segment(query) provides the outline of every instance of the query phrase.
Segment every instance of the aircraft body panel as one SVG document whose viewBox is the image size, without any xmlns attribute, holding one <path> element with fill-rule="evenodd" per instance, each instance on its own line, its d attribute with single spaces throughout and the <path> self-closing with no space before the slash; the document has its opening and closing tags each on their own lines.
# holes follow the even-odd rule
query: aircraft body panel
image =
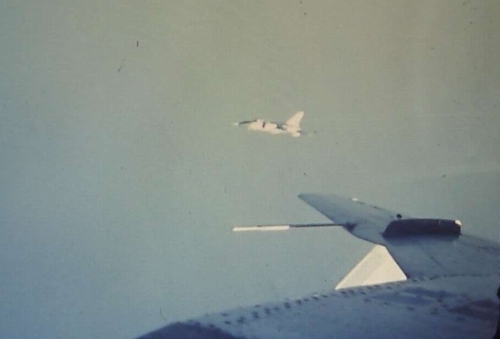
<svg viewBox="0 0 500 339">
<path fill-rule="evenodd" d="M 498 285 L 498 275 L 485 276 L 481 275 L 465 275 L 463 276 L 443 276 L 413 279 L 407 281 L 339 290 L 310 295 L 303 298 L 241 308 L 228 312 L 208 315 L 185 322 L 171 325 L 142 337 L 140 339 L 165 338 L 185 338 L 186 333 L 191 333 L 190 338 L 309 338 L 313 339 L 348 338 L 390 338 L 394 337 L 415 338 L 491 338 L 495 330 L 498 307 L 495 292 Z"/>
</svg>

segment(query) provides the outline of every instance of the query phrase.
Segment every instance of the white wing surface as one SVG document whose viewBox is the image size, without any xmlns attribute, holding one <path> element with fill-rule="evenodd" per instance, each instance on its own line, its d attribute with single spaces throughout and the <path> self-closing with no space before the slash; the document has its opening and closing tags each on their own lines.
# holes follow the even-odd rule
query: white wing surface
<svg viewBox="0 0 500 339">
<path fill-rule="evenodd" d="M 291 117 L 287 120 L 286 119 L 285 125 L 286 125 L 291 128 L 298 129 L 300 129 L 300 123 L 305 113 L 302 111 L 300 111 L 296 113 Z"/>
</svg>

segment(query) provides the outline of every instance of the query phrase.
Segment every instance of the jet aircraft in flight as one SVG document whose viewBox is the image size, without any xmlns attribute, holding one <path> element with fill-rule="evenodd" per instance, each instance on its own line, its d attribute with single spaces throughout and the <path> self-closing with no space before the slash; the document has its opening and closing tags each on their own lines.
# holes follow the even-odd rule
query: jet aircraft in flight
<svg viewBox="0 0 500 339">
<path fill-rule="evenodd" d="M 262 119 L 258 119 L 239 122 L 234 124 L 237 126 L 245 126 L 248 130 L 266 132 L 272 134 L 286 134 L 290 135 L 294 137 L 300 137 L 303 133 L 300 126 L 300 123 L 305 113 L 303 111 L 299 111 L 289 118 L 289 119 L 282 123 L 266 121 Z"/>
<path fill-rule="evenodd" d="M 249 306 L 204 316 L 191 320 L 174 323 L 145 335 L 139 339 L 165 338 L 207 338 L 230 339 L 253 338 L 309 338 L 313 339 L 348 338 L 493 338 L 498 319 L 498 301 L 496 296 L 499 279 L 498 257 L 500 248 L 497 243 L 462 234 L 461 221 L 454 220 L 409 218 L 398 213 L 360 202 L 356 199 L 343 198 L 335 195 L 301 194 L 300 198 L 332 221 L 328 224 L 269 225 L 235 227 L 232 231 L 284 231 L 311 227 L 340 226 L 353 235 L 373 244 L 373 248 L 346 276 L 333 290 L 311 294 L 295 300 L 271 301 L 262 305 Z"/>
</svg>

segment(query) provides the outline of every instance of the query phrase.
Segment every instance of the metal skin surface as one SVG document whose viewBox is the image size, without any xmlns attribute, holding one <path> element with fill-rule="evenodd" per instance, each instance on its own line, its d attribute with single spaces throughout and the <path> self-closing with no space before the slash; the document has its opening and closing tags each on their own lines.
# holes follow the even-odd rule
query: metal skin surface
<svg viewBox="0 0 500 339">
<path fill-rule="evenodd" d="M 368 286 L 361 286 L 312 294 L 301 299 L 278 301 L 228 311 L 170 325 L 140 337 L 140 339 L 165 338 L 211 338 L 215 339 L 254 338 L 375 338 L 388 337 L 420 338 L 427 337 L 460 338 L 490 338 L 494 335 L 498 319 L 498 303 L 496 292 L 500 282 L 498 268 L 499 246 L 495 243 L 469 236 L 428 231 L 429 222 L 425 222 L 426 231 L 415 234 L 414 229 L 406 235 L 384 237 L 384 230 L 394 220 L 402 220 L 406 218 L 396 213 L 360 202 L 332 195 L 300 194 L 300 198 L 357 237 L 386 247 L 394 259 L 407 276 L 408 280 Z"/>
</svg>

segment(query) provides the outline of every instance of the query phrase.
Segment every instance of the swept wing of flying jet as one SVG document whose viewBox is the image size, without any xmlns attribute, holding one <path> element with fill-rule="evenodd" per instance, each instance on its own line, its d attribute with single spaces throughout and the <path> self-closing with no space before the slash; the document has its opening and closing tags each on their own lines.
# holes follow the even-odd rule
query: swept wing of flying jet
<svg viewBox="0 0 500 339">
<path fill-rule="evenodd" d="M 172 324 L 145 335 L 140 339 L 165 338 L 213 338 L 226 339 L 249 338 L 411 338 L 491 338 L 495 332 L 498 316 L 498 303 L 496 293 L 499 282 L 499 246 L 495 243 L 462 234 L 462 226 L 459 220 L 425 219 L 412 218 L 352 199 L 332 195 L 300 194 L 300 198 L 331 220 L 333 224 L 268 225 L 235 227 L 232 231 L 285 231 L 291 229 L 324 226 L 340 226 L 355 236 L 374 244 L 373 248 L 337 286 L 335 290 L 309 295 L 296 300 L 277 301 L 204 316 L 199 318 Z"/>
<path fill-rule="evenodd" d="M 294 137 L 298 137 L 302 135 L 302 131 L 300 125 L 300 123 L 305 113 L 303 111 L 299 111 L 289 118 L 289 119 L 282 123 L 266 121 L 262 119 L 258 119 L 239 122 L 234 124 L 237 126 L 245 126 L 248 130 L 266 132 L 272 134 L 285 134 L 290 135 Z"/>
</svg>

